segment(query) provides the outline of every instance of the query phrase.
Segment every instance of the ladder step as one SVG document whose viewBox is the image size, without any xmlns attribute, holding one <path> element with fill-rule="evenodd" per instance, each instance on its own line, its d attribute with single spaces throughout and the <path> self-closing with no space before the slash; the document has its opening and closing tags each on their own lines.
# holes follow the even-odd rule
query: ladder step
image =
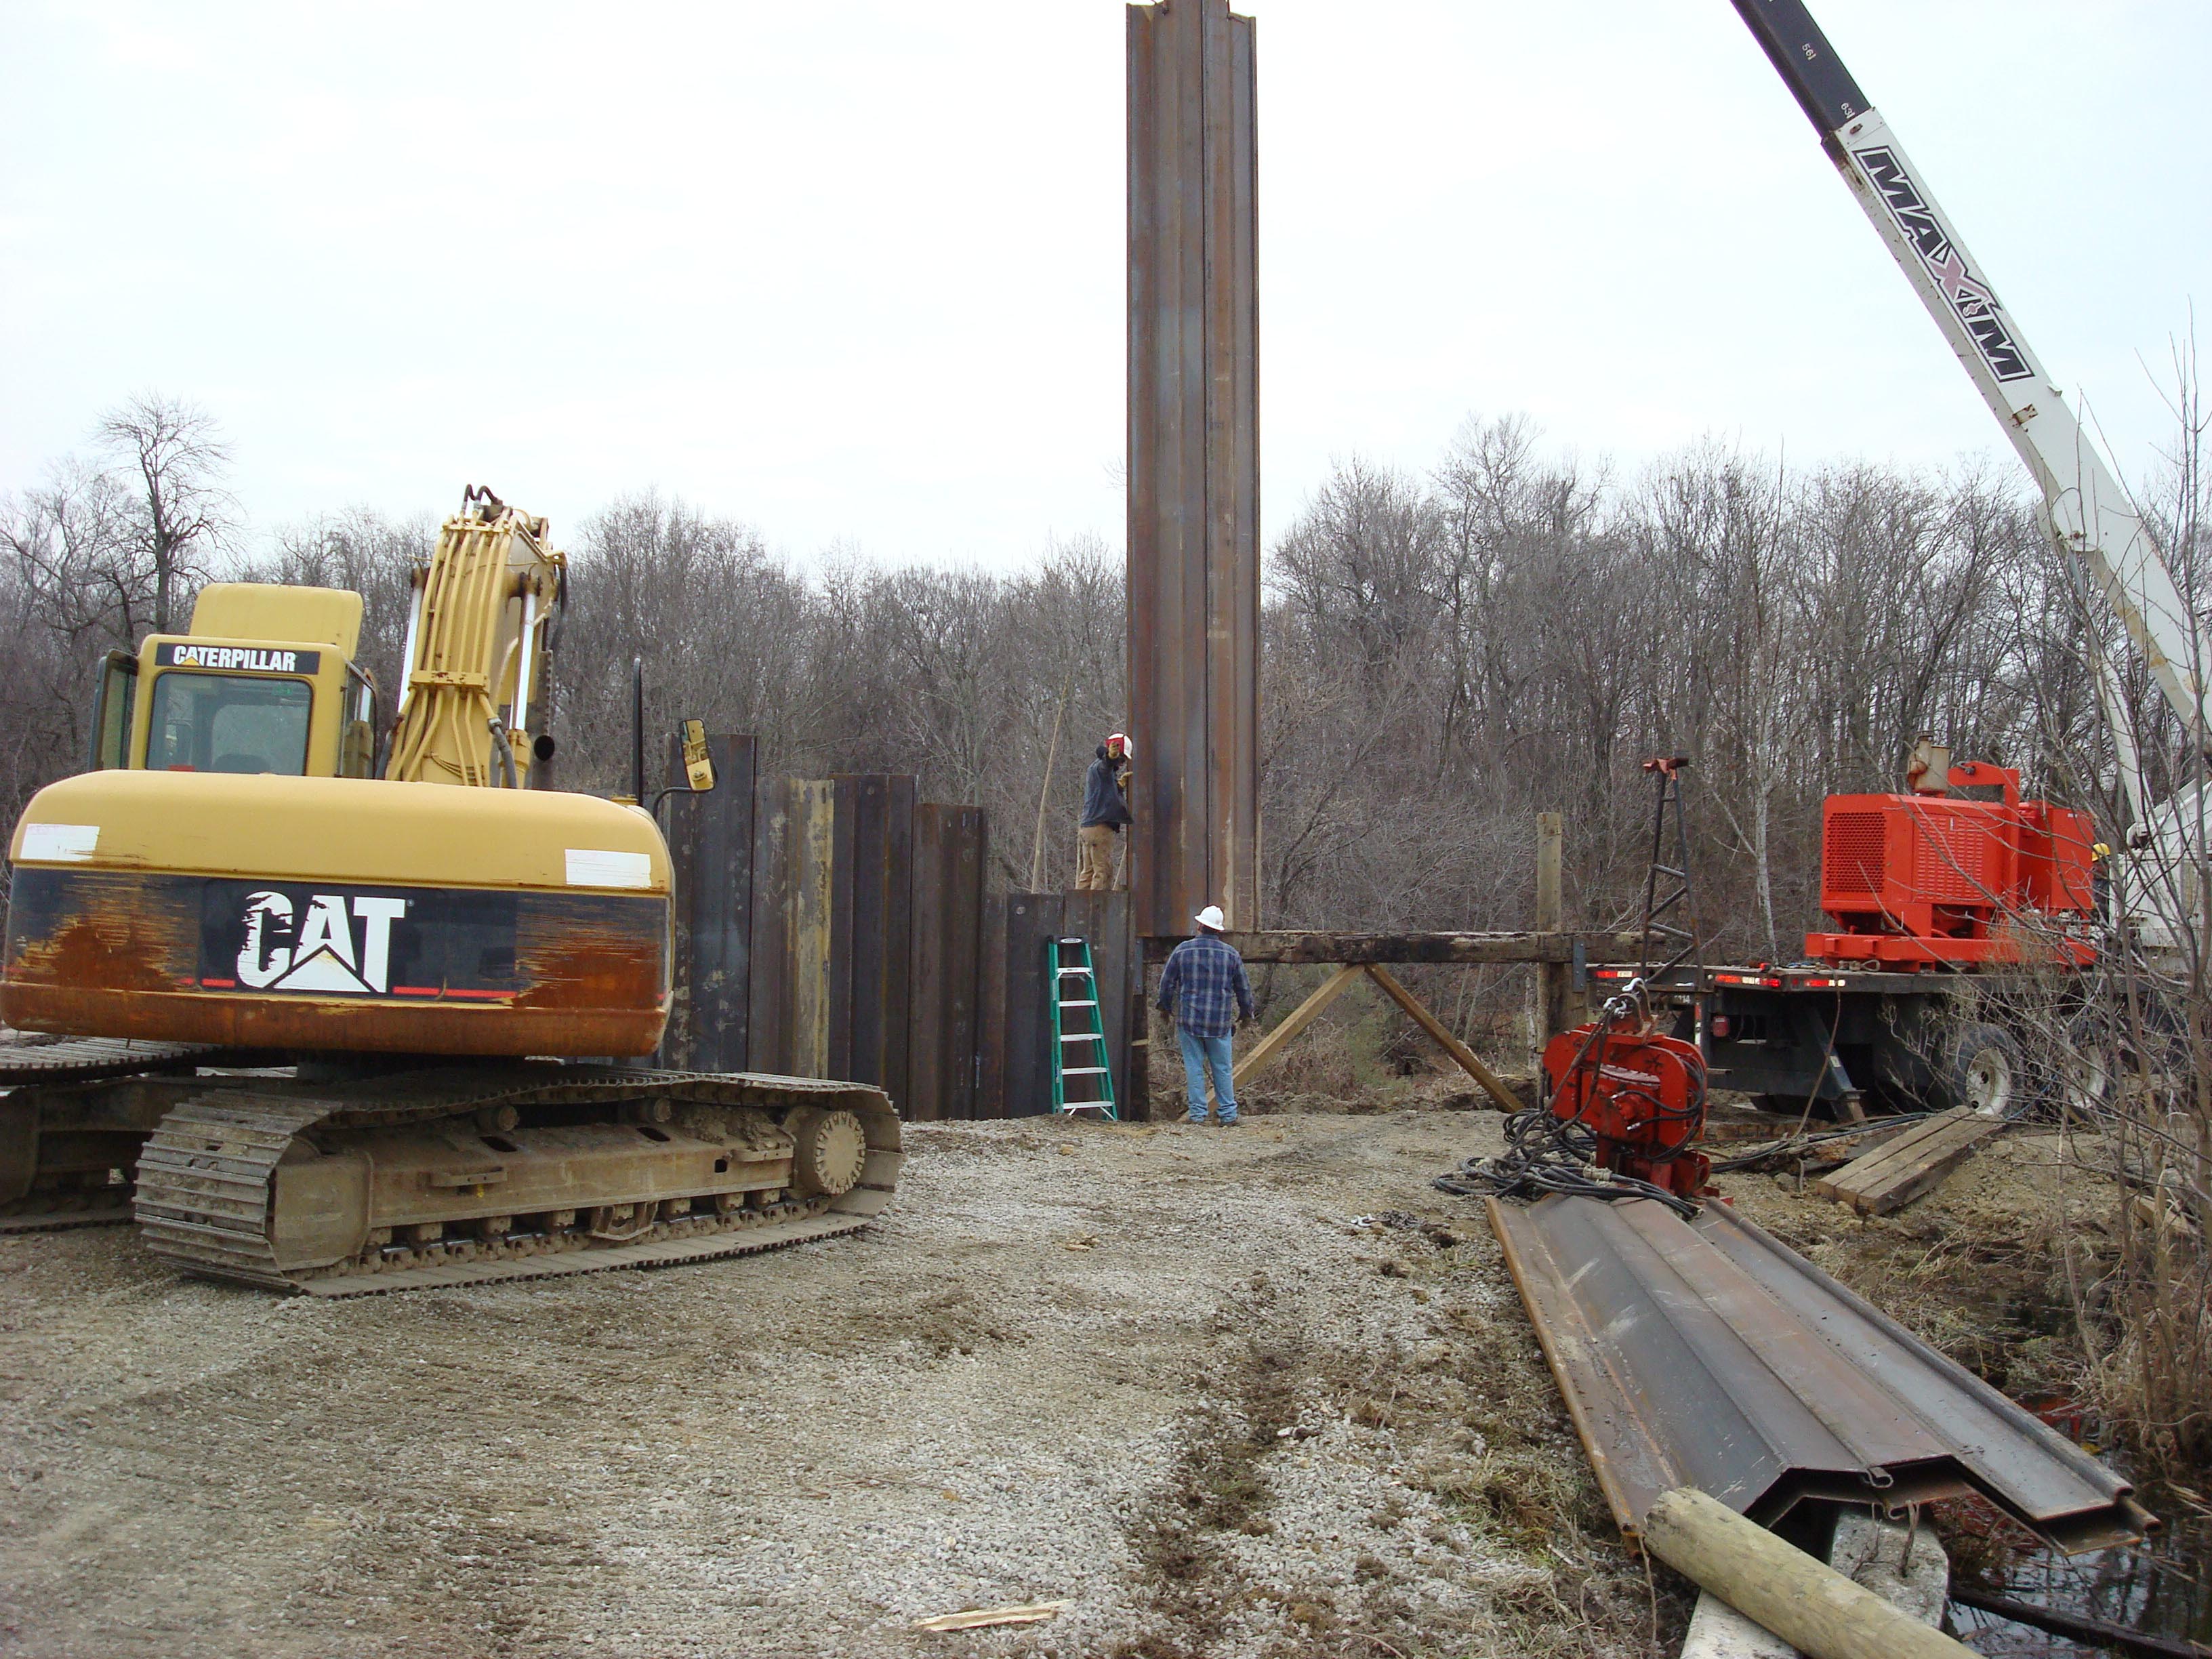
<svg viewBox="0 0 2212 1659">
<path fill-rule="evenodd" d="M 1066 1077 L 1072 1077 L 1091 1075 L 1106 1075 L 1108 1067 L 1069 1067 L 1063 1069 L 1062 1075 Z"/>
<path fill-rule="evenodd" d="M 1063 966 L 1057 970 L 1060 977 L 1088 977 L 1091 972 L 1089 969 L 1083 967 L 1070 967 Z"/>
<path fill-rule="evenodd" d="M 1062 1044 L 1103 1042 L 1104 1038 L 1103 1033 L 1074 1033 L 1063 1034 L 1060 1039 Z"/>
<path fill-rule="evenodd" d="M 1094 1007 L 1099 1006 L 1097 1001 L 1094 999 L 1080 1000 L 1061 1000 L 1058 1006 L 1062 1008 Z"/>
</svg>

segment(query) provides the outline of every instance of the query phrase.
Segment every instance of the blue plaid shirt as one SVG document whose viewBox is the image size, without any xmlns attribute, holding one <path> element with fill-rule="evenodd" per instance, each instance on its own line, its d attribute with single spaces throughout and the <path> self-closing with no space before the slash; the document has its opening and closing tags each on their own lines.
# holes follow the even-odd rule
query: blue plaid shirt
<svg viewBox="0 0 2212 1659">
<path fill-rule="evenodd" d="M 1164 969 L 1157 1002 L 1161 1012 L 1173 1014 L 1179 1027 L 1200 1036 L 1224 1037 L 1231 1034 L 1239 1012 L 1247 1018 L 1254 1018 L 1254 1003 L 1241 956 L 1218 935 L 1202 934 L 1181 942 L 1171 953 Z"/>
</svg>

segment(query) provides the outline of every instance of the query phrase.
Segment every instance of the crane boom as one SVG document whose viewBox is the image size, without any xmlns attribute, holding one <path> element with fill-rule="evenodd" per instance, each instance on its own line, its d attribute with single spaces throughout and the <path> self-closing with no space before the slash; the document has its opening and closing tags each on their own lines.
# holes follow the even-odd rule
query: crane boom
<svg viewBox="0 0 2212 1659">
<path fill-rule="evenodd" d="M 2212 659 L 2193 611 L 2180 593 L 2148 530 L 2045 372 L 1887 124 L 1874 109 L 1801 0 L 1731 0 L 1820 137 L 1824 147 L 2034 477 L 2044 496 L 2051 532 L 2086 586 L 2103 594 L 2195 745 L 2207 744 L 2204 679 Z M 2100 673 L 2111 716 L 2109 675 Z M 2114 720 L 2115 738 L 2124 738 L 2125 724 Z"/>
</svg>

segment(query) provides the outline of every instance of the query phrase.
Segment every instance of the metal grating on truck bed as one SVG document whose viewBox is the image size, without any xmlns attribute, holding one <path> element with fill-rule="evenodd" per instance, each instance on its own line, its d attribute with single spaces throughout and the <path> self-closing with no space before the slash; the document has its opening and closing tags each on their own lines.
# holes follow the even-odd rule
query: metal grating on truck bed
<svg viewBox="0 0 2212 1659">
<path fill-rule="evenodd" d="M 1691 1485 L 1766 1525 L 1806 1498 L 1878 1504 L 1901 1516 L 1905 1505 L 1977 1492 L 2069 1553 L 2134 1539 L 2157 1522 L 2130 1498 L 2131 1486 L 2001 1394 L 1932 1349 L 1724 1204 L 1708 1203 L 1692 1222 L 1657 1203 L 1552 1195 L 1528 1207 L 1489 1200 L 1489 1216 L 1601 1487 L 1622 1530 L 1633 1540 L 1646 1511 L 1668 1488 Z"/>
</svg>

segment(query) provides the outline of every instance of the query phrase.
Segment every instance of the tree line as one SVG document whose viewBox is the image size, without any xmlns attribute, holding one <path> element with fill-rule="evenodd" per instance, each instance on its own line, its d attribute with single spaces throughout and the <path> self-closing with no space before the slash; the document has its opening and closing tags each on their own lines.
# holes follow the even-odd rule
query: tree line
<svg viewBox="0 0 2212 1659">
<path fill-rule="evenodd" d="M 1788 960 L 1817 917 L 1820 799 L 1831 791 L 1893 789 L 1918 733 L 2026 771 L 2030 788 L 2116 819 L 2086 646 L 2094 621 L 2052 557 L 2024 479 L 1976 464 L 1929 471 L 1856 461 L 1800 465 L 1709 441 L 1625 477 L 1547 447 L 1527 421 L 1470 421 L 1423 471 L 1352 459 L 1335 466 L 1267 553 L 1263 633 L 1263 908 L 1270 924 L 1384 929 L 1517 927 L 1529 918 L 1534 815 L 1565 813 L 1570 911 L 1594 927 L 1633 920 L 1649 848 L 1648 757 L 1687 755 L 1699 904 L 1714 951 Z M 763 768 L 799 776 L 875 770 L 918 773 L 924 797 L 987 808 L 998 879 L 1026 888 L 1043 803 L 1042 884 L 1069 882 L 1083 769 L 1101 736 L 1126 721 L 1120 558 L 1095 538 L 1046 544 L 1025 570 L 793 559 L 754 526 L 641 490 L 554 528 L 571 556 L 570 602 L 557 645 L 555 729 L 564 787 L 617 790 L 628 778 L 630 661 L 644 659 L 652 728 L 688 715 L 760 738 Z M 0 802 L 12 817 L 40 784 L 82 766 L 91 674 L 102 653 L 185 621 L 197 585 L 216 577 L 348 586 L 365 597 L 364 659 L 388 695 L 397 685 L 411 567 L 434 546 L 437 516 L 352 508 L 302 520 L 246 545 L 219 430 L 203 410 L 149 396 L 104 419 L 88 453 L 58 459 L 41 482 L 0 497 L 0 619 L 15 641 L 16 670 L 0 687 Z M 2144 686 L 2135 687 L 2153 758 L 2172 744 Z"/>
</svg>

